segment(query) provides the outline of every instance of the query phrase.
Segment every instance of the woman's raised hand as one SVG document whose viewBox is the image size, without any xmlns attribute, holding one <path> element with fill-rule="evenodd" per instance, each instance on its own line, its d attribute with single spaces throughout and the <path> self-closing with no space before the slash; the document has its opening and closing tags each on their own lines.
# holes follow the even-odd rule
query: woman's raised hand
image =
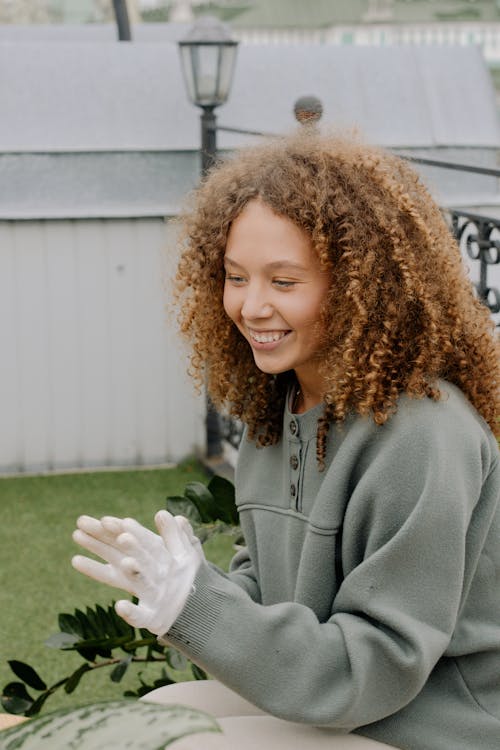
<svg viewBox="0 0 500 750">
<path fill-rule="evenodd" d="M 132 626 L 149 630 L 157 635 L 163 635 L 168 631 L 181 612 L 190 593 L 197 570 L 205 558 L 200 543 L 187 520 L 181 516 L 174 517 L 164 509 L 156 514 L 155 521 L 159 534 L 155 534 L 131 518 L 123 519 L 107 516 L 99 520 L 88 516 L 80 516 L 73 538 L 77 544 L 107 562 L 101 563 L 82 555 L 75 555 L 72 560 L 73 567 L 80 572 L 100 582 L 124 590 L 138 598 L 137 606 L 128 600 L 119 600 L 115 606 L 117 613 Z"/>
</svg>

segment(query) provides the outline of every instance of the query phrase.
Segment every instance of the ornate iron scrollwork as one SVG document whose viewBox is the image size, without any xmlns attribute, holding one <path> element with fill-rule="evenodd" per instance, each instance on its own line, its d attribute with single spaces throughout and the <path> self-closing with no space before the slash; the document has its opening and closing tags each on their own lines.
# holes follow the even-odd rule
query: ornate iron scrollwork
<svg viewBox="0 0 500 750">
<path fill-rule="evenodd" d="M 479 263 L 479 281 L 474 284 L 479 298 L 488 308 L 492 314 L 500 313 L 500 293 L 499 289 L 488 284 L 488 274 L 489 266 L 500 264 L 500 219 L 491 218 L 459 210 L 452 209 L 450 213 L 451 227 L 460 247 L 472 261 Z"/>
<path fill-rule="evenodd" d="M 231 446 L 236 449 L 239 447 L 244 427 L 243 423 L 236 419 L 227 415 L 220 415 L 220 422 L 222 439 L 226 441 Z"/>
</svg>

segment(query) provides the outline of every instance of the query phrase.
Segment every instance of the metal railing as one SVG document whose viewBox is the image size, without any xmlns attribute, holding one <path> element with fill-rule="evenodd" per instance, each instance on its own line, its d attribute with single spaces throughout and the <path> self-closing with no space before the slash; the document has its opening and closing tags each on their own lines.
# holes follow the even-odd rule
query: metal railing
<svg viewBox="0 0 500 750">
<path fill-rule="evenodd" d="M 488 274 L 490 267 L 500 263 L 500 219 L 492 218 L 458 209 L 450 209 L 449 213 L 452 230 L 461 248 L 473 262 L 479 263 L 479 280 L 475 285 L 479 299 L 486 305 L 492 314 L 500 313 L 500 292 L 498 288 L 491 286 L 488 282 Z"/>
<path fill-rule="evenodd" d="M 479 214 L 459 208 L 450 208 L 444 210 L 461 250 L 472 261 L 479 264 L 479 281 L 474 284 L 479 298 L 488 308 L 492 314 L 500 313 L 500 291 L 488 283 L 488 274 L 490 267 L 500 263 L 500 219 Z M 500 169 L 489 168 L 399 154 L 403 158 L 418 164 L 500 178 Z"/>
</svg>

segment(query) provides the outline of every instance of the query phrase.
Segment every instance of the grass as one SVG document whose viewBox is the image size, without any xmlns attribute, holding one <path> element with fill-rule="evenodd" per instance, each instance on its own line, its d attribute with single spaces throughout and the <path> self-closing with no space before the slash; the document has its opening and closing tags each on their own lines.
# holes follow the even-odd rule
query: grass
<svg viewBox="0 0 500 750">
<path fill-rule="evenodd" d="M 188 461 L 172 469 L 89 473 L 0 479 L 0 505 L 2 512 L 0 528 L 0 688 L 16 679 L 6 661 L 15 659 L 26 662 L 35 668 L 49 685 L 65 676 L 82 663 L 81 657 L 71 652 L 54 651 L 43 644 L 47 637 L 58 631 L 57 614 L 99 603 L 105 607 L 122 594 L 90 580 L 73 570 L 70 564 L 71 557 L 78 549 L 71 538 L 76 518 L 83 513 L 97 517 L 104 515 L 132 516 L 151 529 L 155 511 L 163 508 L 166 495 L 181 494 L 188 481 L 208 481 L 201 466 L 194 461 Z M 132 665 L 121 684 L 111 683 L 107 669 L 97 670 L 85 676 L 75 694 L 68 695 L 63 692 L 50 698 L 45 710 L 76 705 L 95 700 L 121 697 L 124 690 L 138 687 L 137 673 L 142 670 L 147 681 L 152 680 L 158 675 L 156 665 Z M 222 567 L 226 567 L 233 552 L 231 539 L 220 535 L 206 543 L 205 550 L 208 558 Z"/>
</svg>

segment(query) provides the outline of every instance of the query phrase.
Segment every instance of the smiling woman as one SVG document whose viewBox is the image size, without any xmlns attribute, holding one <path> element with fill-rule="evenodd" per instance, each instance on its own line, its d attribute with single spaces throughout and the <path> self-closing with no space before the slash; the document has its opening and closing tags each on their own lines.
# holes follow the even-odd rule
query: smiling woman
<svg viewBox="0 0 500 750">
<path fill-rule="evenodd" d="M 211 173 L 195 195 L 192 208 L 184 217 L 185 235 L 176 283 L 181 331 L 191 343 L 193 372 L 207 382 L 211 398 L 246 423 L 236 470 L 236 499 L 246 546 L 235 555 L 228 575 L 204 562 L 184 520 L 157 514 L 158 535 L 153 539 L 128 519 L 86 520 L 77 541 L 90 551 L 97 549 L 107 565 L 91 569 L 78 558 L 78 570 L 96 570 L 103 582 L 111 576 L 139 598 L 138 604 L 116 605 L 127 621 L 153 629 L 162 643 L 174 645 L 257 710 L 283 721 L 308 725 L 334 728 L 331 747 L 376 747 L 380 741 L 404 750 L 497 750 L 500 733 L 500 545 L 500 458 L 494 434 L 500 415 L 500 364 L 498 343 L 488 312 L 475 297 L 456 244 L 440 212 L 416 174 L 398 158 L 357 141 L 308 132 L 237 153 Z"/>
<path fill-rule="evenodd" d="M 295 405 L 299 413 L 321 402 L 326 385 L 317 369 L 321 346 L 320 313 L 325 301 L 330 282 L 328 269 L 323 268 L 313 249 L 310 237 L 287 218 L 275 213 L 260 200 L 250 202 L 232 224 L 228 237 L 224 261 L 226 276 L 223 298 L 224 310 L 251 346 L 256 366 L 260 371 L 273 375 L 294 370 L 301 396 Z"/>
</svg>

